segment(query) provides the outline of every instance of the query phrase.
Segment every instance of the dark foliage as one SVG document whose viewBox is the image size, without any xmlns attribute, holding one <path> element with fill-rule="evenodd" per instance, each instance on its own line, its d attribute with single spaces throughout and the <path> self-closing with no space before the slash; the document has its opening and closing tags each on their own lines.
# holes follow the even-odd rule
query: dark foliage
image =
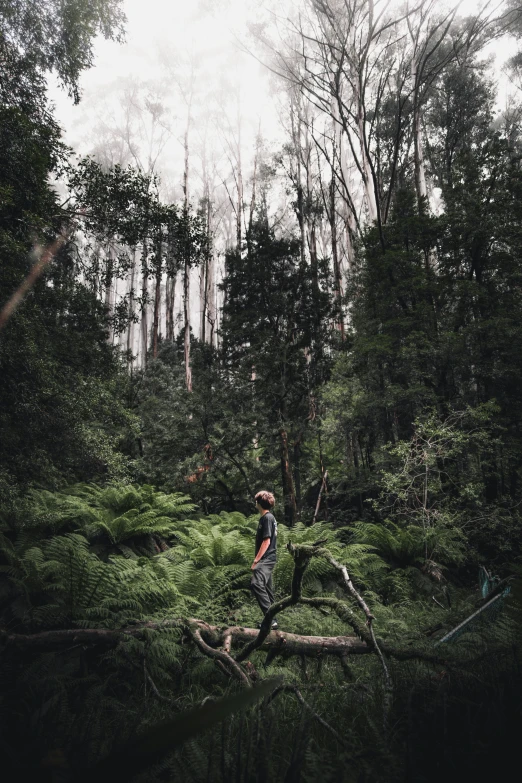
<svg viewBox="0 0 522 783">
<path fill-rule="evenodd" d="M 56 783 L 95 778 L 219 783 L 342 781 L 349 783 L 502 779 L 517 762 L 520 725 L 522 398 L 522 148 L 516 120 L 494 117 L 495 89 L 471 48 L 423 83 L 427 175 L 440 200 L 437 208 L 416 195 L 409 129 L 413 104 L 406 95 L 388 96 L 371 117 L 382 220 L 362 230 L 346 282 L 346 340 L 334 330 L 340 318 L 328 258 L 318 258 L 315 233 L 306 252 L 300 229 L 321 219 L 323 206 L 313 193 L 305 204 L 299 176 L 290 172 L 298 227 L 286 235 L 269 224 L 266 189 L 278 166 L 263 169 L 258 214 L 252 213 L 243 247 L 227 250 L 222 288 L 224 300 L 217 347 L 192 338 L 193 391 L 186 391 L 183 336 L 158 328 L 162 280 L 204 262 L 211 243 L 200 214 L 160 200 L 158 181 L 130 167 L 105 169 L 91 158 L 72 165 L 45 97 L 46 75 L 53 70 L 77 102 L 80 72 L 92 64 L 94 35 L 121 39 L 123 19 L 120 0 L 0 1 L 0 307 L 20 285 L 41 253 L 64 231 L 67 239 L 0 332 L 0 746 L 5 780 L 37 779 Z M 275 580 L 282 634 L 257 647 L 251 630 L 245 655 L 226 646 L 260 620 L 248 591 L 255 527 L 253 496 L 261 486 L 275 493 L 279 530 Z M 154 322 L 144 329 L 145 359 L 139 371 L 113 347 L 113 338 L 148 308 L 154 308 Z M 107 292 L 138 266 L 146 284 L 140 293 L 131 286 L 117 309 L 109 309 Z M 326 655 L 325 637 L 349 636 L 359 653 Z M 289 636 L 315 638 L 315 655 L 289 653 Z M 67 202 L 61 203 L 49 179 L 67 174 Z M 510 2 L 513 34 L 520 36 L 520 14 Z M 509 64 L 514 79 L 520 69 L 519 54 Z M 434 58 L 444 62 L 445 43 Z"/>
</svg>

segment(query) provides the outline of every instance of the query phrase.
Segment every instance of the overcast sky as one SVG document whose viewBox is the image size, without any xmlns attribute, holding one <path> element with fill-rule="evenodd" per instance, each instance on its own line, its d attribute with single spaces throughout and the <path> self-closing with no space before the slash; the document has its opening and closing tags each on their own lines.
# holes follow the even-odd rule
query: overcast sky
<svg viewBox="0 0 522 783">
<path fill-rule="evenodd" d="M 127 17 L 125 44 L 98 39 L 95 48 L 95 66 L 81 75 L 82 100 L 76 107 L 52 79 L 50 87 L 51 100 L 55 103 L 57 118 L 65 133 L 65 140 L 81 155 L 89 152 L 96 140 L 96 126 L 121 121 L 118 105 L 129 83 L 144 81 L 159 85 L 173 118 L 178 121 L 169 155 L 176 157 L 175 146 L 181 152 L 179 141 L 186 111 L 174 81 L 169 95 L 169 79 L 173 79 L 165 63 L 166 58 L 174 71 L 178 59 L 182 67 L 192 59 L 197 65 L 198 92 L 201 100 L 208 102 L 230 82 L 240 93 L 242 115 L 247 127 L 260 128 L 269 136 L 275 132 L 276 116 L 271 94 L 269 73 L 254 59 L 240 50 L 237 38 L 245 39 L 246 20 L 254 14 L 252 8 L 260 3 L 247 0 L 200 0 L 199 4 L 193 0 L 126 0 L 124 6 Z"/>
<path fill-rule="evenodd" d="M 274 5 L 274 0 L 151 0 L 125 0 L 124 7 L 127 18 L 125 44 L 98 39 L 95 48 L 95 66 L 81 76 L 82 102 L 75 107 L 68 96 L 55 84 L 51 83 L 51 97 L 56 106 L 57 118 L 63 128 L 66 142 L 80 154 L 88 153 L 124 121 L 121 106 L 124 94 L 136 82 L 147 82 L 157 89 L 169 115 L 169 137 L 157 162 L 157 170 L 166 181 L 180 180 L 182 168 L 182 136 L 186 110 L 173 76 L 177 68 L 181 74 L 191 59 L 197 65 L 198 98 L 200 106 L 195 108 L 194 125 L 201 126 L 201 111 L 219 112 L 222 103 L 230 99 L 230 89 L 239 90 L 244 140 L 247 147 L 252 147 L 259 127 L 267 141 L 279 139 L 281 132 L 278 121 L 273 78 L 254 58 L 240 51 L 237 40 L 247 40 L 247 22 L 255 20 L 267 4 Z M 502 62 L 514 48 L 504 43 L 495 46 L 498 53 L 496 70 L 499 75 Z M 463 0 L 459 7 L 463 13 L 475 11 L 476 0 Z M 290 5 L 281 0 L 281 14 Z M 501 92 L 500 101 L 504 100 L 505 89 Z M 165 61 L 170 62 L 170 69 L 165 67 Z"/>
</svg>

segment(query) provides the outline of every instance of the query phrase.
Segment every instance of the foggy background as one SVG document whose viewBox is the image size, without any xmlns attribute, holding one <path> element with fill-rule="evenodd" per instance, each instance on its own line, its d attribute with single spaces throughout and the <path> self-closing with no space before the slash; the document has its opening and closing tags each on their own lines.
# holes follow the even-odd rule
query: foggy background
<svg viewBox="0 0 522 783">
<path fill-rule="evenodd" d="M 188 198 L 196 210 L 207 197 L 211 203 L 211 227 L 215 262 L 213 294 L 218 338 L 221 297 L 220 289 L 225 252 L 236 244 L 238 191 L 247 216 L 254 181 L 264 166 L 271 167 L 268 208 L 277 231 L 295 230 L 291 190 L 285 167 L 274 168 L 273 162 L 285 145 L 292 144 L 289 113 L 291 84 L 275 72 L 279 66 L 263 39 L 284 47 L 296 28 L 296 20 L 306 19 L 307 3 L 302 0 L 199 0 L 125 0 L 126 40 L 123 44 L 98 37 L 93 68 L 81 74 L 81 102 L 76 106 L 54 78 L 49 81 L 49 94 L 68 145 L 77 156 L 91 155 L 104 166 L 129 165 L 159 177 L 161 198 L 170 203 L 183 200 L 184 142 L 188 138 Z M 510 35 L 487 44 L 481 58 L 489 59 L 491 71 L 497 82 L 497 107 L 500 115 L 519 90 L 503 67 L 518 48 Z M 197 338 L 201 332 L 200 270 L 192 269 L 190 285 L 191 330 Z M 478 7 L 474 0 L 435 3 L 435 13 L 457 7 L 459 16 L 476 13 Z M 179 279 L 175 289 L 176 334 L 182 329 L 183 291 Z M 116 280 L 111 294 L 113 307 L 128 293 L 126 281 Z M 139 363 L 144 363 L 137 328 L 131 344 Z M 441 209 L 437 188 L 432 188 L 429 199 L 434 213 Z M 393 0 L 385 6 L 399 14 L 405 3 Z M 349 260 L 341 245 L 341 270 L 344 274 Z M 329 253 L 327 238 L 323 237 L 323 254 Z M 165 313 L 162 305 L 161 330 L 164 335 Z M 492 11 L 496 3 L 481 3 Z"/>
</svg>

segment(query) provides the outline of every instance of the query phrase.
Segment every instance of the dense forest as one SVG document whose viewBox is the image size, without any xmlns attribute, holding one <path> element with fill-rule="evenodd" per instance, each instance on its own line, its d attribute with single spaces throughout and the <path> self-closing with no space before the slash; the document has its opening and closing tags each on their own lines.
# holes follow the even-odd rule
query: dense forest
<svg viewBox="0 0 522 783">
<path fill-rule="evenodd" d="M 82 156 L 66 144 L 49 92 L 49 77 L 57 78 L 73 104 L 82 104 L 81 75 L 95 65 L 96 42 L 102 38 L 124 45 L 126 25 L 124 0 L 0 0 L 0 767 L 4 780 L 115 781 L 422 783 L 443 780 L 504 780 L 517 763 L 522 713 L 522 13 L 518 0 L 484 3 L 472 11 L 430 0 L 402 4 L 380 0 L 270 0 L 253 14 L 238 47 L 269 73 L 281 120 L 277 144 L 258 130 L 250 143 L 233 84 L 217 116 L 202 116 L 210 101 L 193 62 L 170 73 L 182 153 L 175 187 L 167 187 L 157 161 L 168 120 L 162 103 L 137 91 L 124 129 Z M 249 589 L 258 517 L 254 498 L 259 489 L 274 493 L 278 526 L 275 601 L 264 618 Z M 131 129 L 137 113 L 150 131 L 145 147 Z M 212 145 L 213 125 L 225 145 L 226 172 Z M 494 53 L 512 51 L 498 71 Z M 215 0 L 216 18 L 228 4 Z"/>
</svg>

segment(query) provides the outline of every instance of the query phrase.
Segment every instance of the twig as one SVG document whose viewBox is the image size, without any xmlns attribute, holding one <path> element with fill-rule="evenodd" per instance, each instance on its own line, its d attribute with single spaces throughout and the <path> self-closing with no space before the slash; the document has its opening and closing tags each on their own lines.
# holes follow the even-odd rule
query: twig
<svg viewBox="0 0 522 783">
<path fill-rule="evenodd" d="M 144 673 L 147 680 L 152 690 L 158 699 L 171 704 L 175 704 L 176 700 L 170 697 L 165 696 L 159 691 L 146 666 L 145 659 L 144 662 Z"/>
<path fill-rule="evenodd" d="M 200 629 L 193 623 L 189 621 L 187 627 L 189 633 L 199 650 L 212 659 L 220 661 L 245 687 L 251 687 L 251 681 L 236 661 L 232 658 L 230 654 L 224 651 L 215 649 L 209 646 L 202 638 Z"/>
<path fill-rule="evenodd" d="M 314 524 L 317 518 L 320 506 L 323 489 L 325 488 L 328 474 L 328 469 L 324 473 L 316 505 L 313 520 Z"/>
<path fill-rule="evenodd" d="M 367 623 L 371 645 L 374 649 L 380 661 L 383 670 L 385 686 L 384 707 L 384 722 L 385 734 L 387 734 L 388 722 L 388 718 L 390 713 L 393 693 L 393 685 L 390 673 L 381 647 L 378 643 L 373 628 L 373 621 L 375 617 L 362 597 L 353 584 L 347 569 L 343 564 L 339 563 L 327 549 L 319 548 L 305 547 L 310 556 L 321 556 L 325 559 L 337 570 L 342 574 L 344 584 L 350 594 L 355 600 L 367 618 Z"/>
<path fill-rule="evenodd" d="M 284 684 L 275 689 L 269 698 L 267 703 L 269 703 L 275 699 L 280 693 L 287 692 L 293 693 L 301 705 L 310 712 L 314 719 L 329 732 L 330 732 L 339 743 L 345 747 L 348 747 L 347 743 L 335 729 L 323 718 L 317 713 L 303 697 L 298 687 L 290 684 Z"/>
<path fill-rule="evenodd" d="M 435 643 L 435 647 L 449 640 L 459 631 L 466 626 L 476 617 L 480 615 L 485 610 L 498 601 L 503 597 L 503 593 L 499 593 L 491 599 L 454 628 Z"/>
<path fill-rule="evenodd" d="M 371 639 L 372 645 L 378 656 L 383 670 L 385 690 L 384 691 L 384 727 L 385 737 L 388 733 L 388 721 L 391 710 L 393 695 L 393 685 L 389 669 L 382 650 L 377 641 L 373 627 L 373 621 L 375 618 L 363 598 L 355 588 L 348 573 L 346 566 L 338 563 L 332 555 L 325 550 L 328 553 L 324 555 L 328 561 L 342 574 L 344 583 L 349 592 L 355 599 L 363 611 L 367 618 L 367 623 Z"/>
<path fill-rule="evenodd" d="M 349 592 L 354 598 L 366 616 L 369 624 L 375 617 L 371 612 L 365 601 L 355 588 L 348 573 L 346 566 L 340 563 L 325 549 L 321 549 L 317 552 L 326 559 L 337 570 L 342 574 L 343 580 L 346 587 Z"/>
<path fill-rule="evenodd" d="M 226 677 L 230 679 L 232 675 L 229 669 L 227 669 L 221 660 L 215 658 L 214 662 L 215 664 Z"/>
<path fill-rule="evenodd" d="M 165 696 L 159 691 L 147 669 L 145 657 L 143 657 L 143 667 L 144 677 L 157 697 L 162 701 L 175 704 L 176 700 L 170 697 Z M 134 661 L 124 648 L 122 645 L 120 651 L 127 661 L 136 669 L 140 670 L 140 666 Z"/>
<path fill-rule="evenodd" d="M 345 655 L 339 655 L 339 659 L 345 678 L 351 682 L 349 683 L 353 683 L 354 678 L 353 673 L 348 663 L 347 656 Z"/>
</svg>

